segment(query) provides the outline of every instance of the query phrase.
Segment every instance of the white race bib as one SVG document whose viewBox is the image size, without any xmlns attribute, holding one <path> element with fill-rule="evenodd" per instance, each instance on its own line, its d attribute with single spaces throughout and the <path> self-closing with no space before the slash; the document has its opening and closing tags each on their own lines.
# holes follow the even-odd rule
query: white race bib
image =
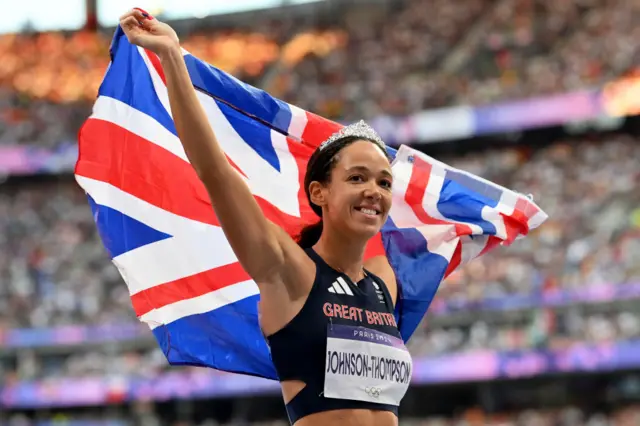
<svg viewBox="0 0 640 426">
<path fill-rule="evenodd" d="M 331 324 L 328 327 L 327 351 L 326 355 L 325 368 L 324 396 L 330 398 L 347 399 L 394 405 L 398 406 L 409 386 L 412 372 L 412 362 L 411 357 L 402 340 L 382 332 L 363 327 Z"/>
</svg>

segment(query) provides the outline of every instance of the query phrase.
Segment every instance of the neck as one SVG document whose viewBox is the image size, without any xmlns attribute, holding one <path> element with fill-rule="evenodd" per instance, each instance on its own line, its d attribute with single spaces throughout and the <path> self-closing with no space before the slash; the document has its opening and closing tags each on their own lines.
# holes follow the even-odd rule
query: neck
<svg viewBox="0 0 640 426">
<path fill-rule="evenodd" d="M 313 248 L 323 259 L 329 266 L 345 274 L 355 283 L 362 279 L 364 274 L 363 269 L 363 260 L 367 241 L 362 241 L 338 232 L 333 232 L 329 231 L 325 228 L 319 240 Z"/>
</svg>

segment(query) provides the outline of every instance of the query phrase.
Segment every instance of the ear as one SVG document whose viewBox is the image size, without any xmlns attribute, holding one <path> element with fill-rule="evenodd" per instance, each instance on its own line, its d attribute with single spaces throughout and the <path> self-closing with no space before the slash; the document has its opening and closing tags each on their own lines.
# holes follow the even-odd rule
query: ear
<svg viewBox="0 0 640 426">
<path fill-rule="evenodd" d="M 323 207 L 327 202 L 326 191 L 326 187 L 317 181 L 312 181 L 309 186 L 309 190 L 310 198 L 312 203 L 319 206 L 319 207 Z"/>
</svg>

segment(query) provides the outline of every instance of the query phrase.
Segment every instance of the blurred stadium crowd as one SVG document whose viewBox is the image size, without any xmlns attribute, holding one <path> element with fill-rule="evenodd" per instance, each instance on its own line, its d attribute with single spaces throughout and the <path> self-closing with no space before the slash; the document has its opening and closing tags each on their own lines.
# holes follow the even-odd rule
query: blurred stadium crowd
<svg viewBox="0 0 640 426">
<path fill-rule="evenodd" d="M 436 417 L 421 419 L 401 419 L 398 426 L 609 426 L 613 425 L 626 426 L 635 426 L 640 423 L 640 406 L 627 406 L 611 412 L 602 412 L 574 407 L 552 410 L 528 410 L 516 413 L 488 414 L 476 409 L 471 409 L 453 418 Z M 66 416 L 58 416 L 57 420 L 34 423 L 22 416 L 13 416 L 6 426 L 76 426 L 128 426 L 135 424 L 130 420 L 98 420 L 94 417 L 88 416 L 80 423 L 66 422 Z M 174 422 L 171 426 L 248 426 L 249 423 L 239 421 L 237 422 L 219 423 L 212 420 L 196 423 L 185 421 Z M 159 417 L 146 410 L 135 420 L 146 426 L 160 426 L 164 424 Z M 289 422 L 281 421 L 271 421 L 267 422 L 252 422 L 251 426 L 287 426 Z"/>
<path fill-rule="evenodd" d="M 187 50 L 206 61 L 299 106 L 329 118 L 349 120 L 410 113 L 427 108 L 465 104 L 477 105 L 502 100 L 562 92 L 597 85 L 628 70 L 638 64 L 640 49 L 636 41 L 640 38 L 640 5 L 633 0 L 543 0 L 491 1 L 403 0 L 394 2 L 355 5 L 306 20 L 284 15 L 241 27 L 211 29 L 194 26 L 182 35 L 182 43 Z M 80 120 L 88 114 L 107 65 L 111 33 L 80 32 L 69 33 L 11 34 L 0 37 L 0 144 L 24 143 L 51 146 L 64 141 L 74 141 Z M 51 103 L 67 101 L 65 109 Z"/>
<path fill-rule="evenodd" d="M 457 105 L 474 105 L 593 87 L 640 64 L 640 2 L 633 0 L 474 0 L 459 2 L 444 0 L 406 0 L 351 6 L 341 14 L 298 20 L 284 16 L 241 27 L 211 29 L 196 25 L 181 34 L 184 47 L 198 57 L 303 108 L 334 119 L 372 118 L 380 114 L 401 115 L 429 108 Z M 507 317 L 481 308 L 484 301 L 513 296 L 531 296 L 534 300 L 566 291 L 578 294 L 592 289 L 640 283 L 640 139 L 624 134 L 605 134 L 596 137 L 570 138 L 543 147 L 515 146 L 437 159 L 523 193 L 531 193 L 551 218 L 541 229 L 507 249 L 497 249 L 453 273 L 440 290 L 425 321 L 411 340 L 410 349 L 415 356 L 435 356 L 479 350 L 511 350 L 568 347 L 577 342 L 606 343 L 640 339 L 640 310 L 633 307 L 591 309 L 576 305 L 540 308 Z M 127 290 L 101 243 L 85 196 L 69 178 L 0 185 L 0 334 L 8 329 L 136 321 Z M 0 35 L 0 147 L 18 144 L 50 148 L 75 141 L 77 130 L 89 114 L 106 67 L 111 33 L 80 32 Z M 36 350 L 23 350 L 0 363 L 0 383 L 61 377 L 122 376 L 152 376 L 168 368 L 164 356 L 150 339 L 148 346 L 136 348 L 93 348 L 43 355 Z M 640 425 L 640 406 L 609 412 L 571 408 L 490 415 L 472 409 L 454 418 L 401 419 L 400 425 L 413 426 L 581 426 Z M 8 426 L 71 425 L 63 415 L 58 421 L 38 423 L 17 414 L 7 419 Z M 114 420 L 92 424 L 120 426 L 133 424 L 164 425 L 152 409 L 138 422 Z M 218 426 L 213 420 L 198 425 L 180 421 L 173 426 Z M 451 306 L 470 307 L 465 316 Z M 262 426 L 280 426 L 286 423 L 272 422 Z"/>
<path fill-rule="evenodd" d="M 557 314 L 550 310 L 519 322 L 488 326 L 479 316 L 470 324 L 435 329 L 426 325 L 433 318 L 437 318 L 438 307 L 449 302 L 472 304 L 513 294 L 540 296 L 564 290 L 578 290 L 608 284 L 621 285 L 640 281 L 640 194 L 636 189 L 640 184 L 640 169 L 636 166 L 640 153 L 640 141 L 629 136 L 620 135 L 592 141 L 565 141 L 541 149 L 521 148 L 490 150 L 465 157 L 441 158 L 447 163 L 522 192 L 529 191 L 542 201 L 550 218 L 543 228 L 506 249 L 501 248 L 478 259 L 455 272 L 440 289 L 433 306 L 434 314 L 425 319 L 425 333 L 417 333 L 412 340 L 411 348 L 416 356 L 485 348 L 505 350 L 535 347 L 540 339 L 567 344 L 578 341 L 600 342 L 640 337 L 640 317 L 637 312 L 621 312 L 583 316 L 580 311 Z M 0 195 L 0 279 L 8 285 L 0 286 L 0 324 L 4 327 L 37 327 L 91 323 L 135 321 L 129 296 L 116 269 L 108 260 L 98 235 L 86 199 L 73 181 L 62 181 L 4 188 Z M 72 374 L 82 372 L 82 364 L 92 373 L 99 365 L 127 367 L 127 373 L 142 372 L 158 363 L 144 361 L 132 366 L 127 354 L 118 362 L 95 362 L 102 356 L 95 354 L 83 362 L 70 358 L 66 369 L 55 367 L 33 370 Z"/>
</svg>

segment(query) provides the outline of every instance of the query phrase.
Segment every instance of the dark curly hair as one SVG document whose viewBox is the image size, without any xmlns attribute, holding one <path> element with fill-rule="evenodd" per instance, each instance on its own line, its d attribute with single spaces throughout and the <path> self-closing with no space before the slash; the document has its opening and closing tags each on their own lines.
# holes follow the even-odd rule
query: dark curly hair
<svg viewBox="0 0 640 426">
<path fill-rule="evenodd" d="M 309 189 L 310 183 L 314 181 L 324 184 L 328 183 L 331 177 L 331 173 L 336 163 L 337 155 L 341 150 L 355 142 L 361 140 L 367 140 L 379 147 L 377 143 L 369 139 L 355 136 L 350 136 L 334 141 L 323 149 L 316 149 L 312 155 L 307 165 L 304 182 L 305 188 L 305 192 L 311 208 L 321 218 L 318 222 L 308 225 L 302 229 L 297 239 L 298 245 L 303 248 L 309 248 L 316 244 L 320 238 L 323 230 L 322 211 L 321 207 L 315 204 L 311 201 Z M 383 151 L 386 157 L 390 160 L 389 154 L 385 151 Z"/>
</svg>

